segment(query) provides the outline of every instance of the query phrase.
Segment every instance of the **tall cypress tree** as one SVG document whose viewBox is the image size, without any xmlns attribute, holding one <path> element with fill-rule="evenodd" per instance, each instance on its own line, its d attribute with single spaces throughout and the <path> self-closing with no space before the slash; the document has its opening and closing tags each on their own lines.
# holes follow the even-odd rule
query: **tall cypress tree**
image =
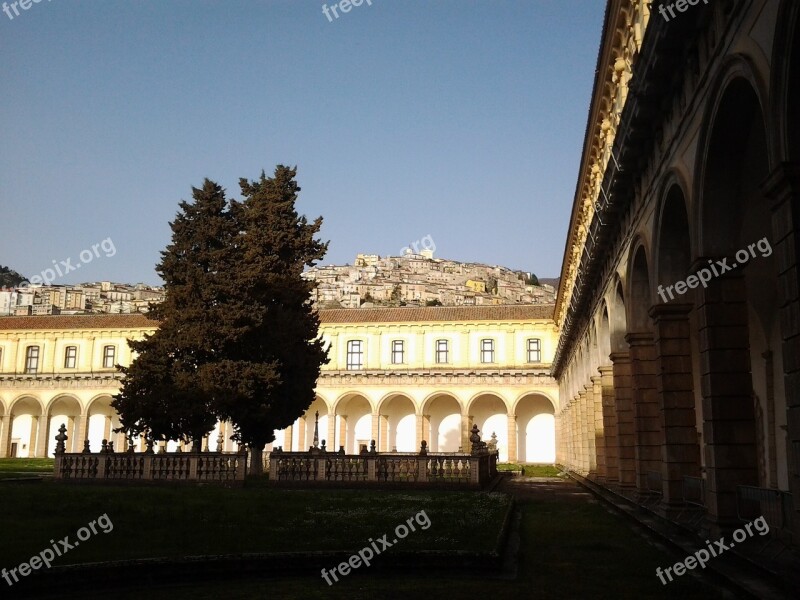
<svg viewBox="0 0 800 600">
<path fill-rule="evenodd" d="M 156 439 L 193 440 L 195 450 L 199 450 L 201 438 L 213 429 L 216 419 L 212 395 L 202 387 L 198 372 L 202 365 L 219 359 L 226 343 L 234 337 L 225 326 L 232 314 L 230 308 L 222 305 L 231 291 L 227 268 L 232 255 L 236 225 L 229 211 L 224 189 L 206 178 L 202 188 L 193 188 L 193 203 L 181 201 L 179 213 L 171 224 L 172 241 L 162 253 L 162 259 L 156 269 L 165 282 L 165 301 L 161 304 L 151 305 L 151 316 L 159 321 L 159 328 L 152 336 L 128 344 L 138 355 L 130 367 L 121 369 L 125 376 L 121 391 L 111 403 L 120 414 L 122 430 L 132 434 L 146 433 Z"/>
<path fill-rule="evenodd" d="M 319 335 L 319 319 L 310 299 L 315 283 L 301 277 L 305 267 L 315 265 L 325 254 L 328 245 L 314 238 L 323 223 L 321 217 L 310 223 L 305 217 L 298 215 L 295 205 L 300 189 L 295 180 L 296 169 L 279 165 L 270 179 L 263 172 L 257 181 L 239 180 L 244 202 L 233 207 L 240 232 L 235 244 L 239 260 L 232 272 L 238 292 L 250 311 L 253 324 L 226 353 L 229 359 L 204 368 L 207 385 L 223 393 L 215 394 L 220 414 L 234 423 L 236 438 L 253 451 L 252 472 L 260 472 L 262 467 L 260 457 L 265 445 L 274 440 L 274 430 L 287 427 L 306 411 L 314 399 L 314 393 L 321 366 L 329 361 Z"/>
</svg>

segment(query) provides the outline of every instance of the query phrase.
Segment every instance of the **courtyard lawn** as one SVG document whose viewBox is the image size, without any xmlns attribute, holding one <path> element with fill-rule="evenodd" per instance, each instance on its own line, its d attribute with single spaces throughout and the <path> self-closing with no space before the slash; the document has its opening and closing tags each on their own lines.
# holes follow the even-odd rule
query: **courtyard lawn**
<svg viewBox="0 0 800 600">
<path fill-rule="evenodd" d="M 519 464 L 515 463 L 503 463 L 497 465 L 497 469 L 502 472 L 513 471 L 520 471 L 524 468 L 526 477 L 558 477 L 562 470 L 552 465 L 530 464 L 524 463 Z"/>
<path fill-rule="evenodd" d="M 307 577 L 287 577 L 270 579 L 216 582 L 148 588 L 147 597 L 154 600 L 190 597 L 194 600 L 270 598 L 290 599 L 415 600 L 424 598 L 515 600 L 522 598 L 662 599 L 703 600 L 730 597 L 689 573 L 664 587 L 655 575 L 656 567 L 675 564 L 676 557 L 646 539 L 623 518 L 610 512 L 595 500 L 575 499 L 547 491 L 540 498 L 519 500 L 521 508 L 519 570 L 516 578 L 493 578 L 467 573 L 460 574 L 421 572 L 381 572 L 376 569 L 358 569 L 331 586 L 327 585 L 316 570 Z M 141 597 L 141 590 L 113 592 L 115 600 L 133 600 Z M 108 598 L 107 592 L 82 595 L 88 600 Z"/>
<path fill-rule="evenodd" d="M 315 550 L 356 551 L 370 538 L 377 538 L 424 510 L 432 525 L 426 530 L 418 529 L 403 540 L 403 551 L 428 549 L 491 551 L 495 546 L 510 500 L 506 494 L 495 493 L 351 490 L 280 490 L 258 486 L 233 489 L 212 486 L 154 487 L 68 485 L 46 481 L 36 486 L 4 484 L 0 547 L 0 566 L 17 564 L 48 546 L 48 540 L 75 534 L 78 529 L 106 513 L 114 528 L 107 534 L 99 533 L 57 561 L 58 565 L 137 558 Z"/>
<path fill-rule="evenodd" d="M 53 473 L 54 467 L 54 459 L 44 458 L 0 458 L 0 472 L 29 473 Z"/>
</svg>

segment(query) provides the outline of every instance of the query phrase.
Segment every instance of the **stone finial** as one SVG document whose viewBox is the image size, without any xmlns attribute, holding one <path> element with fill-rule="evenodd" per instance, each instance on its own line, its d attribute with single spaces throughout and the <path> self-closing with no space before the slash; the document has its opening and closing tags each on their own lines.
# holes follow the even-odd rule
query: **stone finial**
<svg viewBox="0 0 800 600">
<path fill-rule="evenodd" d="M 101 443 L 101 451 L 99 451 L 103 454 L 107 454 L 108 452 L 108 441 L 107 439 L 103 439 Z"/>
<path fill-rule="evenodd" d="M 111 442 L 108 442 L 108 452 L 109 454 L 113 454 L 115 452 L 114 447 L 113 441 L 109 441 Z"/>
<path fill-rule="evenodd" d="M 313 440 L 313 448 L 317 448 L 319 445 L 319 411 L 315 411 L 315 422 Z"/>
<path fill-rule="evenodd" d="M 422 455 L 426 455 L 428 454 L 427 441 L 423 440 L 421 442 L 421 446 L 419 454 Z"/>
<path fill-rule="evenodd" d="M 480 430 L 478 429 L 476 423 L 472 428 L 471 432 L 470 439 L 472 445 L 471 450 L 471 454 L 473 455 L 485 453 L 487 449 L 487 444 L 481 440 L 479 433 Z"/>
<path fill-rule="evenodd" d="M 496 450 L 497 448 L 498 438 L 497 440 L 496 432 L 493 432 L 490 440 L 487 445 L 488 449 L 492 452 Z"/>
<path fill-rule="evenodd" d="M 321 452 L 325 452 L 327 451 L 326 446 L 326 440 L 323 439 L 321 442 L 321 449 L 320 447 Z"/>
<path fill-rule="evenodd" d="M 222 451 L 223 453 L 224 445 L 224 436 L 222 431 L 221 428 L 217 437 L 217 442 L 216 451 L 221 453 Z"/>
<path fill-rule="evenodd" d="M 62 423 L 58 430 L 59 434 L 54 437 L 57 442 L 55 453 L 58 454 L 63 454 L 66 450 L 65 443 L 69 437 L 66 434 L 66 426 Z"/>
<path fill-rule="evenodd" d="M 376 444 L 376 440 L 372 439 L 370 443 L 369 452 L 371 454 L 375 454 L 377 453 Z"/>
<path fill-rule="evenodd" d="M 343 445 L 340 445 L 338 453 L 340 455 L 345 455 L 346 453 Z"/>
<path fill-rule="evenodd" d="M 154 440 L 150 437 L 146 437 L 146 448 L 145 453 L 148 454 L 154 454 L 154 450 L 153 448 L 154 444 Z"/>
<path fill-rule="evenodd" d="M 88 439 L 84 441 L 84 444 L 82 453 L 86 454 L 90 454 L 91 452 L 90 446 L 90 442 Z"/>
</svg>

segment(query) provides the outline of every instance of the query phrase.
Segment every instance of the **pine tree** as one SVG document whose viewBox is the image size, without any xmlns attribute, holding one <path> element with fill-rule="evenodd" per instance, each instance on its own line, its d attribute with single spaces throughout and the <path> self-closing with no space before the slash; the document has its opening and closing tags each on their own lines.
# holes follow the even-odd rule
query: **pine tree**
<svg viewBox="0 0 800 600">
<path fill-rule="evenodd" d="M 216 412 L 211 393 L 203 388 L 200 373 L 201 366 L 220 359 L 226 346 L 233 343 L 237 334 L 226 327 L 233 316 L 228 299 L 232 294 L 226 268 L 232 260 L 232 243 L 236 229 L 223 188 L 206 178 L 202 188 L 193 188 L 193 203 L 182 201 L 179 205 L 181 210 L 171 224 L 173 240 L 162 253 L 162 259 L 156 269 L 165 283 L 165 301 L 161 304 L 151 305 L 150 317 L 159 321 L 158 332 L 140 341 L 128 343 L 138 355 L 130 367 L 121 369 L 125 376 L 121 390 L 112 403 L 119 413 L 123 430 L 130 435 L 146 434 L 157 440 L 193 440 L 195 450 L 199 450 L 202 437 L 212 430 L 216 421 Z"/>
<path fill-rule="evenodd" d="M 24 277 L 15 271 L 5 266 L 0 266 L 0 288 L 7 287 L 15 287 L 24 281 L 26 281 L 25 277 Z"/>
<path fill-rule="evenodd" d="M 201 369 L 205 384 L 215 391 L 220 414 L 234 423 L 235 439 L 248 446 L 253 453 L 252 472 L 260 472 L 262 468 L 260 457 L 266 444 L 274 441 L 274 431 L 289 426 L 308 409 L 315 397 L 315 389 L 321 366 L 329 361 L 319 334 L 319 317 L 312 305 L 311 294 L 316 284 L 303 278 L 302 274 L 306 266 L 314 266 L 325 254 L 328 245 L 314 238 L 321 228 L 321 217 L 311 223 L 298 214 L 295 205 L 300 189 L 295 180 L 296 170 L 279 164 L 273 177 L 267 178 L 263 172 L 258 181 L 239 180 L 244 202 L 233 207 L 240 234 L 235 243 L 238 260 L 230 269 L 237 293 L 250 311 L 252 326 L 237 338 L 237 343 L 226 352 L 226 359 Z"/>
</svg>

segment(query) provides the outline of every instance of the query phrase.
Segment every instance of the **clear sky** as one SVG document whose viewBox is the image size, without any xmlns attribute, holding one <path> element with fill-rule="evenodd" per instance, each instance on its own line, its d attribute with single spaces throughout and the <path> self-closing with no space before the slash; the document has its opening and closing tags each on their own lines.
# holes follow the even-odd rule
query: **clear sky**
<svg viewBox="0 0 800 600">
<path fill-rule="evenodd" d="M 551 278 L 559 274 L 581 152 L 605 4 L 605 0 L 370 0 L 329 22 L 319 0 L 43 0 L 16 14 L 0 14 L 0 262 L 29 277 L 62 261 L 83 265 L 54 283 L 108 279 L 120 282 L 161 283 L 153 268 L 168 240 L 178 203 L 208 176 L 239 198 L 239 177 L 254 179 L 279 163 L 298 166 L 299 212 L 324 218 L 322 237 L 331 243 L 324 264 L 351 264 L 357 252 L 387 255 L 430 235 L 438 257 L 503 265 Z M 92 245 L 109 241 L 90 258 Z"/>
</svg>

